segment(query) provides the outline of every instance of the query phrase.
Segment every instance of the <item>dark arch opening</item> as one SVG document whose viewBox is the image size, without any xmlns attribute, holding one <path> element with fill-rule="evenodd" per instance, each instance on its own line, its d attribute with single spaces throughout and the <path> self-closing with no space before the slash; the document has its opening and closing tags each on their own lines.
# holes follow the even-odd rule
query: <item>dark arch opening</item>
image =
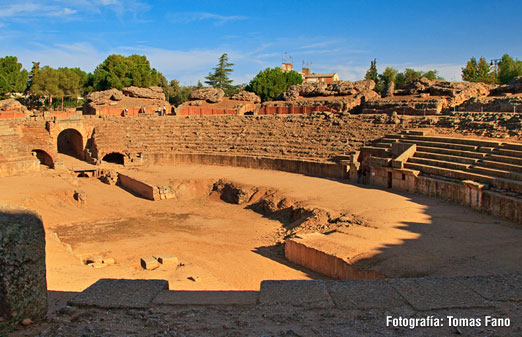
<svg viewBox="0 0 522 337">
<path fill-rule="evenodd" d="M 31 152 L 33 153 L 43 166 L 44 165 L 45 165 L 51 168 L 54 168 L 54 163 L 52 157 L 46 152 L 42 150 L 37 149 L 33 149 Z"/>
<path fill-rule="evenodd" d="M 57 142 L 58 146 L 58 152 L 66 154 L 75 157 L 79 159 L 83 159 L 83 138 L 80 132 L 74 129 L 66 129 L 61 132 L 58 136 Z"/>
<path fill-rule="evenodd" d="M 119 164 L 123 165 L 124 163 L 124 155 L 120 153 L 114 152 L 107 154 L 102 158 L 103 161 L 111 163 Z"/>
</svg>

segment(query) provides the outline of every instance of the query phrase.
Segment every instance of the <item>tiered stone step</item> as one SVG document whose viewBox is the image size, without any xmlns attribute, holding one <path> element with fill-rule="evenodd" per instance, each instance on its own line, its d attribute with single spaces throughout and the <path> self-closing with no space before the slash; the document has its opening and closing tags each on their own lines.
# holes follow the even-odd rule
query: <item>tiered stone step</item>
<svg viewBox="0 0 522 337">
<path fill-rule="evenodd" d="M 417 144 L 417 146 L 436 148 L 450 149 L 463 151 L 467 151 L 469 152 L 478 150 L 478 146 L 472 145 L 468 145 L 453 143 L 447 143 L 431 141 L 417 140 L 408 139 L 404 139 L 400 142 L 406 143 Z"/>
<path fill-rule="evenodd" d="M 488 168 L 489 167 L 477 166 L 472 166 L 471 168 L 470 166 L 470 171 L 475 172 L 481 174 L 486 174 L 492 176 L 505 178 L 514 180 L 518 180 L 522 181 L 522 175 L 521 173 L 513 172 L 505 170 Z"/>
<path fill-rule="evenodd" d="M 410 163 L 414 163 L 426 165 L 431 166 L 443 167 L 446 168 L 458 170 L 465 170 L 469 168 L 471 164 L 464 164 L 452 161 L 447 161 L 431 159 L 415 157 L 412 157 L 408 159 L 409 164 Z"/>
<path fill-rule="evenodd" d="M 451 155 L 435 153 L 428 152 L 416 151 L 413 157 L 416 158 L 422 158 L 433 159 L 442 161 L 459 163 L 466 164 L 474 164 L 480 159 L 464 157 L 455 155 Z"/>
<path fill-rule="evenodd" d="M 522 182 L 520 181 L 490 175 L 446 168 L 438 166 L 425 165 L 416 163 L 406 162 L 403 166 L 408 169 L 418 170 L 431 175 L 449 178 L 456 180 L 471 180 L 488 184 L 498 188 L 518 193 L 522 193 Z"/>
<path fill-rule="evenodd" d="M 484 153 L 469 151 L 464 151 L 448 149 L 438 147 L 418 146 L 417 147 L 417 151 L 432 153 L 443 154 L 447 155 L 463 157 L 472 158 L 482 159 L 486 157 L 486 154 Z"/>
<path fill-rule="evenodd" d="M 511 164 L 500 161 L 488 160 L 491 158 L 487 157 L 487 159 L 481 160 L 478 164 L 485 167 L 509 171 L 522 173 L 522 165 L 519 165 Z"/>
</svg>

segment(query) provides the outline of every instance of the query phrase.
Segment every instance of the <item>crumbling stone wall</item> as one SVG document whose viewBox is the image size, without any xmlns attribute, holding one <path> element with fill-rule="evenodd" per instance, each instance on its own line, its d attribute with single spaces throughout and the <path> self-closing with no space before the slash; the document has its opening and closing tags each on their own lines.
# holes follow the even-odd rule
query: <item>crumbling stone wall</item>
<svg viewBox="0 0 522 337">
<path fill-rule="evenodd" d="M 45 259 L 45 234 L 41 218 L 36 212 L 20 207 L 0 204 L 0 318 L 7 322 L 18 323 L 25 319 L 36 320 L 43 319 L 47 311 L 47 293 Z"/>
</svg>

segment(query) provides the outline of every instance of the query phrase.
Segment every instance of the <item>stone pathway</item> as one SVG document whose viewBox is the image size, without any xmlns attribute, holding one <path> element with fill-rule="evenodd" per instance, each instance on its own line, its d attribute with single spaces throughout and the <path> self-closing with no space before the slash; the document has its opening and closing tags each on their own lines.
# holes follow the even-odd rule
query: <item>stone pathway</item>
<svg viewBox="0 0 522 337">
<path fill-rule="evenodd" d="M 40 325 L 39 336 L 280 336 L 449 336 L 454 335 L 477 336 L 522 336 L 522 273 L 476 276 L 349 281 L 298 280 L 294 281 L 263 281 L 259 292 L 251 291 L 169 291 L 167 283 L 161 280 L 122 280 L 102 279 L 72 298 L 46 323 Z"/>
</svg>

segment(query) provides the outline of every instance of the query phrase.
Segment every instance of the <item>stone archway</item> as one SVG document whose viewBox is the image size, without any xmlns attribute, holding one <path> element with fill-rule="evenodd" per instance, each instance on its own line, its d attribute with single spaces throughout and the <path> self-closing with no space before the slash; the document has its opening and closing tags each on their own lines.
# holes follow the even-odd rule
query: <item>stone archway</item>
<svg viewBox="0 0 522 337">
<path fill-rule="evenodd" d="M 54 168 L 54 161 L 51 155 L 47 152 L 43 150 L 39 149 L 34 149 L 31 151 L 34 155 L 40 162 L 40 164 L 45 165 L 51 168 Z"/>
<path fill-rule="evenodd" d="M 66 154 L 75 157 L 79 159 L 84 159 L 83 148 L 83 137 L 81 133 L 75 129 L 66 129 L 61 131 L 57 138 L 57 142 L 58 152 Z"/>
<path fill-rule="evenodd" d="M 102 161 L 109 162 L 107 163 L 112 163 L 124 165 L 124 160 L 125 156 L 122 154 L 118 152 L 112 152 L 103 156 Z"/>
</svg>

